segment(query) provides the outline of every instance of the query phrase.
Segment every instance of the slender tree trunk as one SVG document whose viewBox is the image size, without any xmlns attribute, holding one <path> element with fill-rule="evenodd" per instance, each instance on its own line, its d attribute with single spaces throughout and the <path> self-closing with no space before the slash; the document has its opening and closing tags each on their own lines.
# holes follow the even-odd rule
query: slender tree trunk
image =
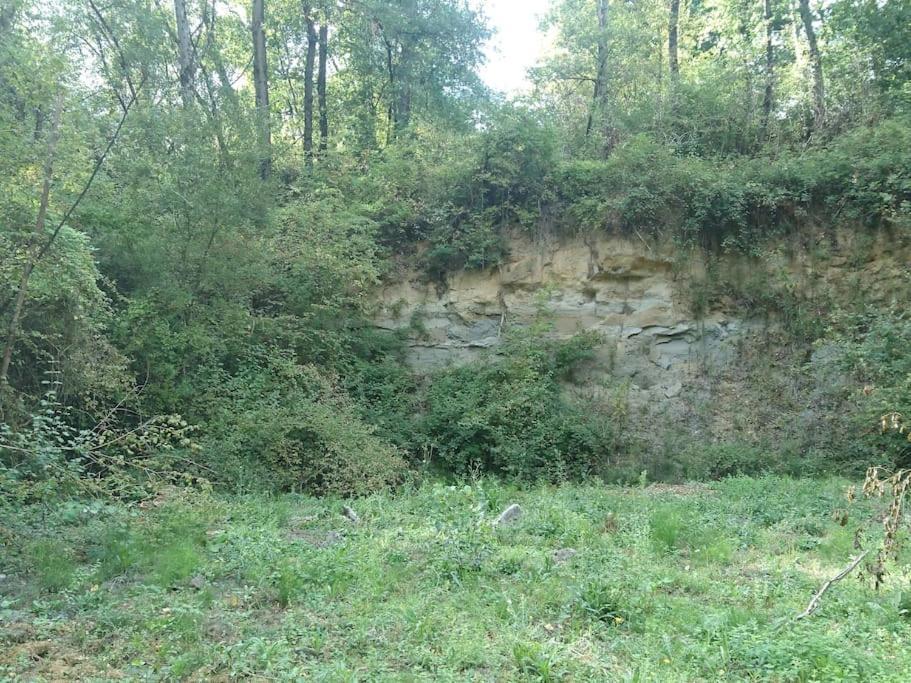
<svg viewBox="0 0 911 683">
<path fill-rule="evenodd" d="M 395 136 L 395 124 L 396 116 L 395 112 L 396 106 L 396 99 L 395 94 L 397 86 L 396 72 L 392 56 L 393 52 L 391 44 L 384 38 L 386 50 L 386 62 L 390 97 L 387 109 L 387 123 L 386 144 L 389 144 Z"/>
<path fill-rule="evenodd" d="M 814 116 L 813 127 L 818 128 L 824 124 L 826 114 L 825 99 L 824 77 L 817 37 L 813 23 L 814 17 L 809 5 L 809 0 L 799 0 L 798 6 L 800 15 L 807 38 L 809 58 L 811 65 L 813 80 Z"/>
<path fill-rule="evenodd" d="M 186 0 L 174 0 L 174 6 L 177 29 L 179 77 L 182 101 L 185 107 L 190 107 L 194 99 L 193 90 L 193 82 L 195 69 L 191 49 L 190 32 L 186 8 Z"/>
<path fill-rule="evenodd" d="M 764 18 L 766 38 L 765 61 L 765 85 L 763 101 L 763 114 L 760 137 L 763 143 L 768 137 L 768 131 L 773 102 L 774 60 L 774 47 L 773 43 L 774 33 L 774 27 L 771 0 L 764 0 Z"/>
<path fill-rule="evenodd" d="M 669 67 L 672 87 L 676 85 L 679 79 L 678 42 L 679 10 L 680 0 L 670 0 L 669 22 L 668 33 L 668 45 Z"/>
<path fill-rule="evenodd" d="M 2 36 L 11 28 L 13 20 L 17 11 L 17 3 L 9 0 L 6 0 L 0 8 L 0 36 Z"/>
<path fill-rule="evenodd" d="M 397 136 L 404 132 L 410 126 L 411 112 L 411 102 L 412 98 L 410 66 L 411 54 L 407 46 L 402 46 L 399 55 L 398 65 L 395 70 L 396 78 L 396 87 L 392 89 L 393 97 L 393 109 L 394 119 L 393 123 L 394 135 Z"/>
<path fill-rule="evenodd" d="M 268 73 L 265 32 L 263 26 L 265 15 L 265 0 L 253 0 L 252 9 L 252 33 L 254 53 L 253 58 L 253 74 L 261 159 L 260 164 L 260 175 L 265 180 L 270 177 L 272 164 L 271 151 L 271 130 L 269 106 Z"/>
<path fill-rule="evenodd" d="M 612 146 L 612 133 L 608 118 L 608 90 L 607 85 L 608 39 L 607 35 L 609 6 L 607 0 L 597 0 L 598 37 L 597 42 L 597 62 L 592 104 L 586 127 L 586 136 L 590 135 L 597 121 L 605 137 L 605 153 L 609 153 Z"/>
<path fill-rule="evenodd" d="M 309 169 L 313 164 L 313 90 L 314 72 L 317 44 L 317 32 L 312 19 L 309 15 L 309 8 L 304 8 L 307 13 L 307 46 L 304 76 L 304 141 L 305 163 Z"/>
<path fill-rule="evenodd" d="M 214 82 L 213 75 L 200 59 L 199 67 L 207 97 L 208 103 L 204 102 L 201 96 L 197 95 L 198 99 L 208 111 L 215 128 L 216 141 L 218 145 L 222 163 L 229 169 L 233 167 L 233 161 L 226 139 L 222 111 L 224 104 L 217 99 L 216 94 L 220 89 L 225 99 L 234 107 L 233 111 L 237 110 L 236 96 L 225 72 L 215 34 L 216 26 L 216 15 L 214 5 L 210 11 L 204 10 L 202 14 L 202 19 L 207 32 L 207 44 L 209 48 L 206 55 L 212 59 L 219 81 L 217 88 Z"/>
<path fill-rule="evenodd" d="M 322 156 L 328 148 L 328 114 L 326 96 L 327 62 L 328 56 L 328 18 L 325 16 L 319 31 L 319 61 L 317 81 L 317 89 L 319 116 L 319 151 Z"/>
<path fill-rule="evenodd" d="M 63 95 L 61 91 L 58 95 L 53 116 L 52 126 L 49 134 L 45 162 L 43 168 L 43 180 L 37 216 L 33 233 L 33 238 L 27 247 L 28 255 L 21 274 L 7 333 L 3 356 L 0 362 L 0 390 L 8 383 L 8 376 L 13 350 L 17 340 L 31 275 L 35 268 L 41 252 L 41 240 L 44 234 L 51 186 L 53 175 L 53 168 L 59 136 L 60 121 L 63 107 Z"/>
<path fill-rule="evenodd" d="M 224 126 L 216 97 L 215 96 L 215 90 L 210 73 L 203 66 L 201 69 L 202 80 L 205 87 L 208 102 L 203 101 L 202 97 L 198 95 L 198 99 L 208 113 L 208 116 L 213 125 L 216 142 L 218 146 L 220 159 L 223 165 L 227 168 L 231 168 L 233 164 L 224 133 Z"/>
<path fill-rule="evenodd" d="M 218 89 L 226 101 L 230 103 L 233 114 L 239 111 L 240 105 L 223 60 L 220 49 L 217 44 L 215 34 L 217 23 L 217 16 L 214 7 L 208 12 L 203 12 L 203 19 L 210 38 L 210 49 L 207 54 L 212 60 L 218 80 Z"/>
</svg>

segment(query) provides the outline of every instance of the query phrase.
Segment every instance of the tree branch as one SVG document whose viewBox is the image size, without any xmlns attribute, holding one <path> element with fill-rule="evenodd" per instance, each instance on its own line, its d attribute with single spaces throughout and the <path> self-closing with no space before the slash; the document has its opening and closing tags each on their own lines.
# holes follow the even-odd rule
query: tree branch
<svg viewBox="0 0 911 683">
<path fill-rule="evenodd" d="M 795 620 L 801 620 L 809 616 L 818 609 L 823 595 L 836 583 L 844 578 L 853 571 L 868 554 L 869 550 L 862 553 L 838 574 L 825 582 L 819 590 L 813 597 L 805 610 L 795 617 Z"/>
<path fill-rule="evenodd" d="M 140 83 L 135 93 L 127 103 L 115 129 L 103 152 L 96 162 L 91 175 L 74 202 L 70 206 L 54 229 L 49 237 L 37 254 L 34 260 L 35 264 L 47 253 L 64 225 L 79 205 L 91 187 L 107 156 L 113 147 L 125 122 L 130 109 L 135 102 L 144 83 L 144 79 Z"/>
</svg>

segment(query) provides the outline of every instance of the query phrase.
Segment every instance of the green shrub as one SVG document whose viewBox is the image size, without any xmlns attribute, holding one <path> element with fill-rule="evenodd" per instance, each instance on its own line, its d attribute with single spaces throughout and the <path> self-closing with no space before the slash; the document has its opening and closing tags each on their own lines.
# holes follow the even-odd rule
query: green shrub
<svg viewBox="0 0 911 683">
<path fill-rule="evenodd" d="M 857 435 L 855 459 L 866 464 L 890 463 L 899 467 L 908 467 L 911 463 L 911 441 L 893 429 L 876 429 L 884 415 L 897 413 L 906 421 L 911 419 L 911 350 L 911 314 L 902 310 L 894 311 L 872 310 L 863 314 L 848 317 L 840 322 L 842 329 L 835 342 L 838 350 L 838 364 L 856 380 L 850 396 L 851 412 L 844 417 L 852 426 Z"/>
<path fill-rule="evenodd" d="M 561 342 L 545 339 L 540 328 L 514 335 L 506 341 L 498 353 L 462 367 L 442 371 L 431 377 L 420 430 L 434 461 L 445 471 L 462 476 L 479 471 L 526 479 L 543 478 L 556 480 L 583 475 L 598 470 L 606 460 L 612 443 L 611 427 L 603 416 L 574 404 L 561 392 L 560 379 L 585 357 L 595 340 L 584 336 Z"/>
<path fill-rule="evenodd" d="M 282 489 L 346 495 L 362 495 L 393 485 L 402 479 L 406 464 L 398 449 L 377 436 L 373 427 L 365 423 L 344 391 L 313 367 L 296 365 L 288 356 L 277 354 L 270 358 L 251 359 L 235 377 L 224 378 L 210 389 L 209 397 L 214 407 L 206 450 L 210 469 L 220 474 L 225 482 L 241 488 L 265 484 Z"/>
<path fill-rule="evenodd" d="M 743 475 L 758 475 L 771 470 L 779 470 L 779 461 L 767 451 L 755 445 L 735 442 L 712 444 L 697 444 L 688 449 L 683 458 L 683 467 L 688 479 L 718 479 L 730 476 Z"/>
<path fill-rule="evenodd" d="M 36 576 L 39 584 L 45 590 L 54 592 L 63 590 L 69 586 L 73 580 L 77 565 L 68 546 L 58 541 L 52 540 L 39 540 L 28 545 L 26 549 L 26 555 L 29 559 L 31 570 Z"/>
<path fill-rule="evenodd" d="M 692 561 L 724 564 L 730 561 L 734 551 L 733 544 L 721 529 L 712 524 L 703 522 L 695 522 L 696 515 L 668 503 L 653 511 L 649 519 L 650 538 L 655 549 L 664 552 L 682 552 Z"/>
<path fill-rule="evenodd" d="M 99 563 L 98 576 L 100 580 L 107 580 L 123 575 L 139 563 L 143 556 L 140 540 L 127 527 L 121 528 L 112 526 L 107 528 L 89 556 Z"/>
<path fill-rule="evenodd" d="M 151 573 L 157 583 L 164 587 L 168 587 L 191 578 L 197 571 L 203 560 L 201 550 L 192 539 L 175 539 L 171 542 L 156 548 L 155 556 L 151 561 Z"/>
</svg>

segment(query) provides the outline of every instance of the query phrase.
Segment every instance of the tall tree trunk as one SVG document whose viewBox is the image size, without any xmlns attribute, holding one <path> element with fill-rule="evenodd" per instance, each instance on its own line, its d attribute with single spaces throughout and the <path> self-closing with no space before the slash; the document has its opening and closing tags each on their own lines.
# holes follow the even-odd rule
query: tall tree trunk
<svg viewBox="0 0 911 683">
<path fill-rule="evenodd" d="M 676 85 L 679 79 L 678 42 L 679 10 L 680 0 L 670 0 L 669 22 L 668 33 L 668 45 L 669 67 L 672 87 Z"/>
<path fill-rule="evenodd" d="M 194 98 L 193 92 L 194 66 L 191 48 L 190 32 L 186 8 L 186 0 L 174 0 L 174 6 L 177 29 L 179 77 L 182 101 L 185 107 L 190 107 Z"/>
<path fill-rule="evenodd" d="M 6 0 L 0 10 L 0 37 L 7 33 L 11 27 L 18 8 L 17 3 L 9 0 Z"/>
<path fill-rule="evenodd" d="M 24 309 L 30 279 L 42 251 L 41 241 L 44 234 L 51 186 L 53 175 L 53 168 L 59 136 L 60 121 L 63 107 L 62 89 L 58 96 L 54 111 L 52 126 L 49 134 L 45 162 L 43 168 L 43 180 L 37 216 L 32 239 L 27 247 L 27 259 L 22 271 L 7 332 L 6 341 L 0 367 L 0 391 L 6 386 L 14 347 L 18 337 L 21 319 Z"/>
<path fill-rule="evenodd" d="M 774 48 L 773 44 L 774 32 L 774 27 L 771 0 L 764 0 L 764 18 L 766 38 L 765 61 L 765 85 L 763 101 L 763 113 L 760 137 L 763 142 L 768 138 L 768 129 L 771 115 L 773 99 L 774 65 Z"/>
<path fill-rule="evenodd" d="M 304 76 L 304 141 L 305 163 L 309 169 L 313 164 L 313 91 L 314 69 L 317 45 L 317 32 L 312 18 L 309 14 L 310 9 L 305 7 L 307 28 L 307 46 Z"/>
<path fill-rule="evenodd" d="M 397 86 L 396 72 L 393 60 L 393 49 L 388 40 L 384 38 L 386 53 L 386 62 L 389 90 L 390 93 L 387 110 L 387 119 L 386 144 L 389 144 L 395 136 L 395 124 L 396 116 L 395 112 L 396 104 L 396 99 L 395 94 Z"/>
<path fill-rule="evenodd" d="M 265 16 L 265 0 L 253 0 L 252 9 L 252 33 L 254 53 L 253 58 L 253 74 L 261 159 L 260 164 L 260 175 L 265 180 L 271 176 L 272 159 L 271 154 L 271 130 L 269 106 L 268 74 L 265 33 L 263 27 Z"/>
<path fill-rule="evenodd" d="M 222 113 L 226 103 L 232 107 L 231 111 L 235 113 L 238 109 L 237 98 L 226 73 L 220 50 L 216 38 L 217 15 L 213 4 L 210 10 L 202 12 L 202 19 L 206 29 L 208 49 L 205 54 L 212 60 L 218 80 L 217 88 L 212 74 L 200 59 L 199 66 L 208 101 L 207 105 L 198 94 L 198 99 L 209 112 L 210 119 L 214 122 L 216 139 L 219 149 L 222 162 L 229 169 L 233 167 L 233 159 L 226 140 L 224 123 Z M 220 91 L 224 99 L 221 103 L 216 95 Z"/>
<path fill-rule="evenodd" d="M 328 17 L 325 17 L 319 31 L 319 61 L 317 83 L 318 106 L 319 112 L 319 130 L 320 134 L 319 145 L 320 156 L 327 150 L 328 142 L 328 116 L 326 96 L 326 89 L 328 49 Z"/>
<path fill-rule="evenodd" d="M 208 102 L 204 101 L 200 94 L 198 99 L 208 113 L 208 117 L 213 124 L 214 132 L 219 150 L 220 159 L 225 168 L 231 169 L 233 165 L 229 148 L 228 148 L 224 132 L 224 127 L 218 103 L 215 94 L 215 88 L 210 74 L 203 65 L 201 71 L 202 80 L 205 87 Z"/>
<path fill-rule="evenodd" d="M 399 60 L 395 69 L 396 81 L 395 86 L 392 90 L 393 108 L 393 132 L 396 137 L 409 128 L 411 117 L 411 102 L 412 98 L 411 85 L 411 71 L 410 67 L 411 53 L 407 46 L 403 45 L 399 53 Z"/>
<path fill-rule="evenodd" d="M 608 98 L 607 79 L 608 43 L 607 33 L 608 23 L 608 0 L 597 0 L 598 37 L 597 42 L 597 61 L 592 103 L 586 127 L 586 136 L 590 135 L 597 121 L 605 137 L 605 152 L 609 153 L 612 146 L 612 134 L 608 120 Z"/>
<path fill-rule="evenodd" d="M 809 57 L 811 64 L 813 79 L 814 119 L 813 124 L 814 128 L 820 128 L 824 123 L 826 114 L 824 80 L 823 70 L 816 32 L 813 23 L 813 14 L 809 6 L 809 0 L 799 0 L 799 12 L 807 38 Z"/>
<path fill-rule="evenodd" d="M 801 24 L 797 21 L 790 21 L 791 28 L 790 35 L 791 46 L 794 52 L 795 58 L 795 64 L 802 75 L 806 71 L 806 60 L 805 47 L 801 38 L 800 29 Z M 799 14 L 798 6 L 797 4 L 798 0 L 788 0 L 788 12 L 792 15 Z"/>
</svg>

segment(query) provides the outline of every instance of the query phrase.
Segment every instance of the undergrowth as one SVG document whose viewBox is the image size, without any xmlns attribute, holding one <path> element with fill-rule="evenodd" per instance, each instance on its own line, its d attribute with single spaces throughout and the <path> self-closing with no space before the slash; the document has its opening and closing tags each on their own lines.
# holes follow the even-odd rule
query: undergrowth
<svg viewBox="0 0 911 683">
<path fill-rule="evenodd" d="M 812 618 L 793 622 L 820 584 L 843 566 L 856 531 L 882 510 L 878 500 L 859 500 L 846 518 L 831 513 L 844 505 L 845 481 L 739 477 L 711 484 L 619 488 L 593 484 L 517 488 L 485 479 L 464 485 L 425 484 L 396 496 L 378 494 L 352 502 L 361 520 L 354 524 L 340 515 L 341 501 L 292 495 L 230 497 L 171 491 L 141 506 L 98 502 L 2 509 L 3 577 L 0 581 L 0 677 L 10 680 L 144 678 L 159 679 L 272 678 L 455 680 L 832 680 L 903 681 L 910 664 L 911 622 L 905 609 L 910 586 L 900 571 L 877 591 L 867 576 L 852 575 L 831 589 Z M 495 527 L 491 521 L 512 501 L 520 504 L 524 513 L 509 525 Z"/>
</svg>

